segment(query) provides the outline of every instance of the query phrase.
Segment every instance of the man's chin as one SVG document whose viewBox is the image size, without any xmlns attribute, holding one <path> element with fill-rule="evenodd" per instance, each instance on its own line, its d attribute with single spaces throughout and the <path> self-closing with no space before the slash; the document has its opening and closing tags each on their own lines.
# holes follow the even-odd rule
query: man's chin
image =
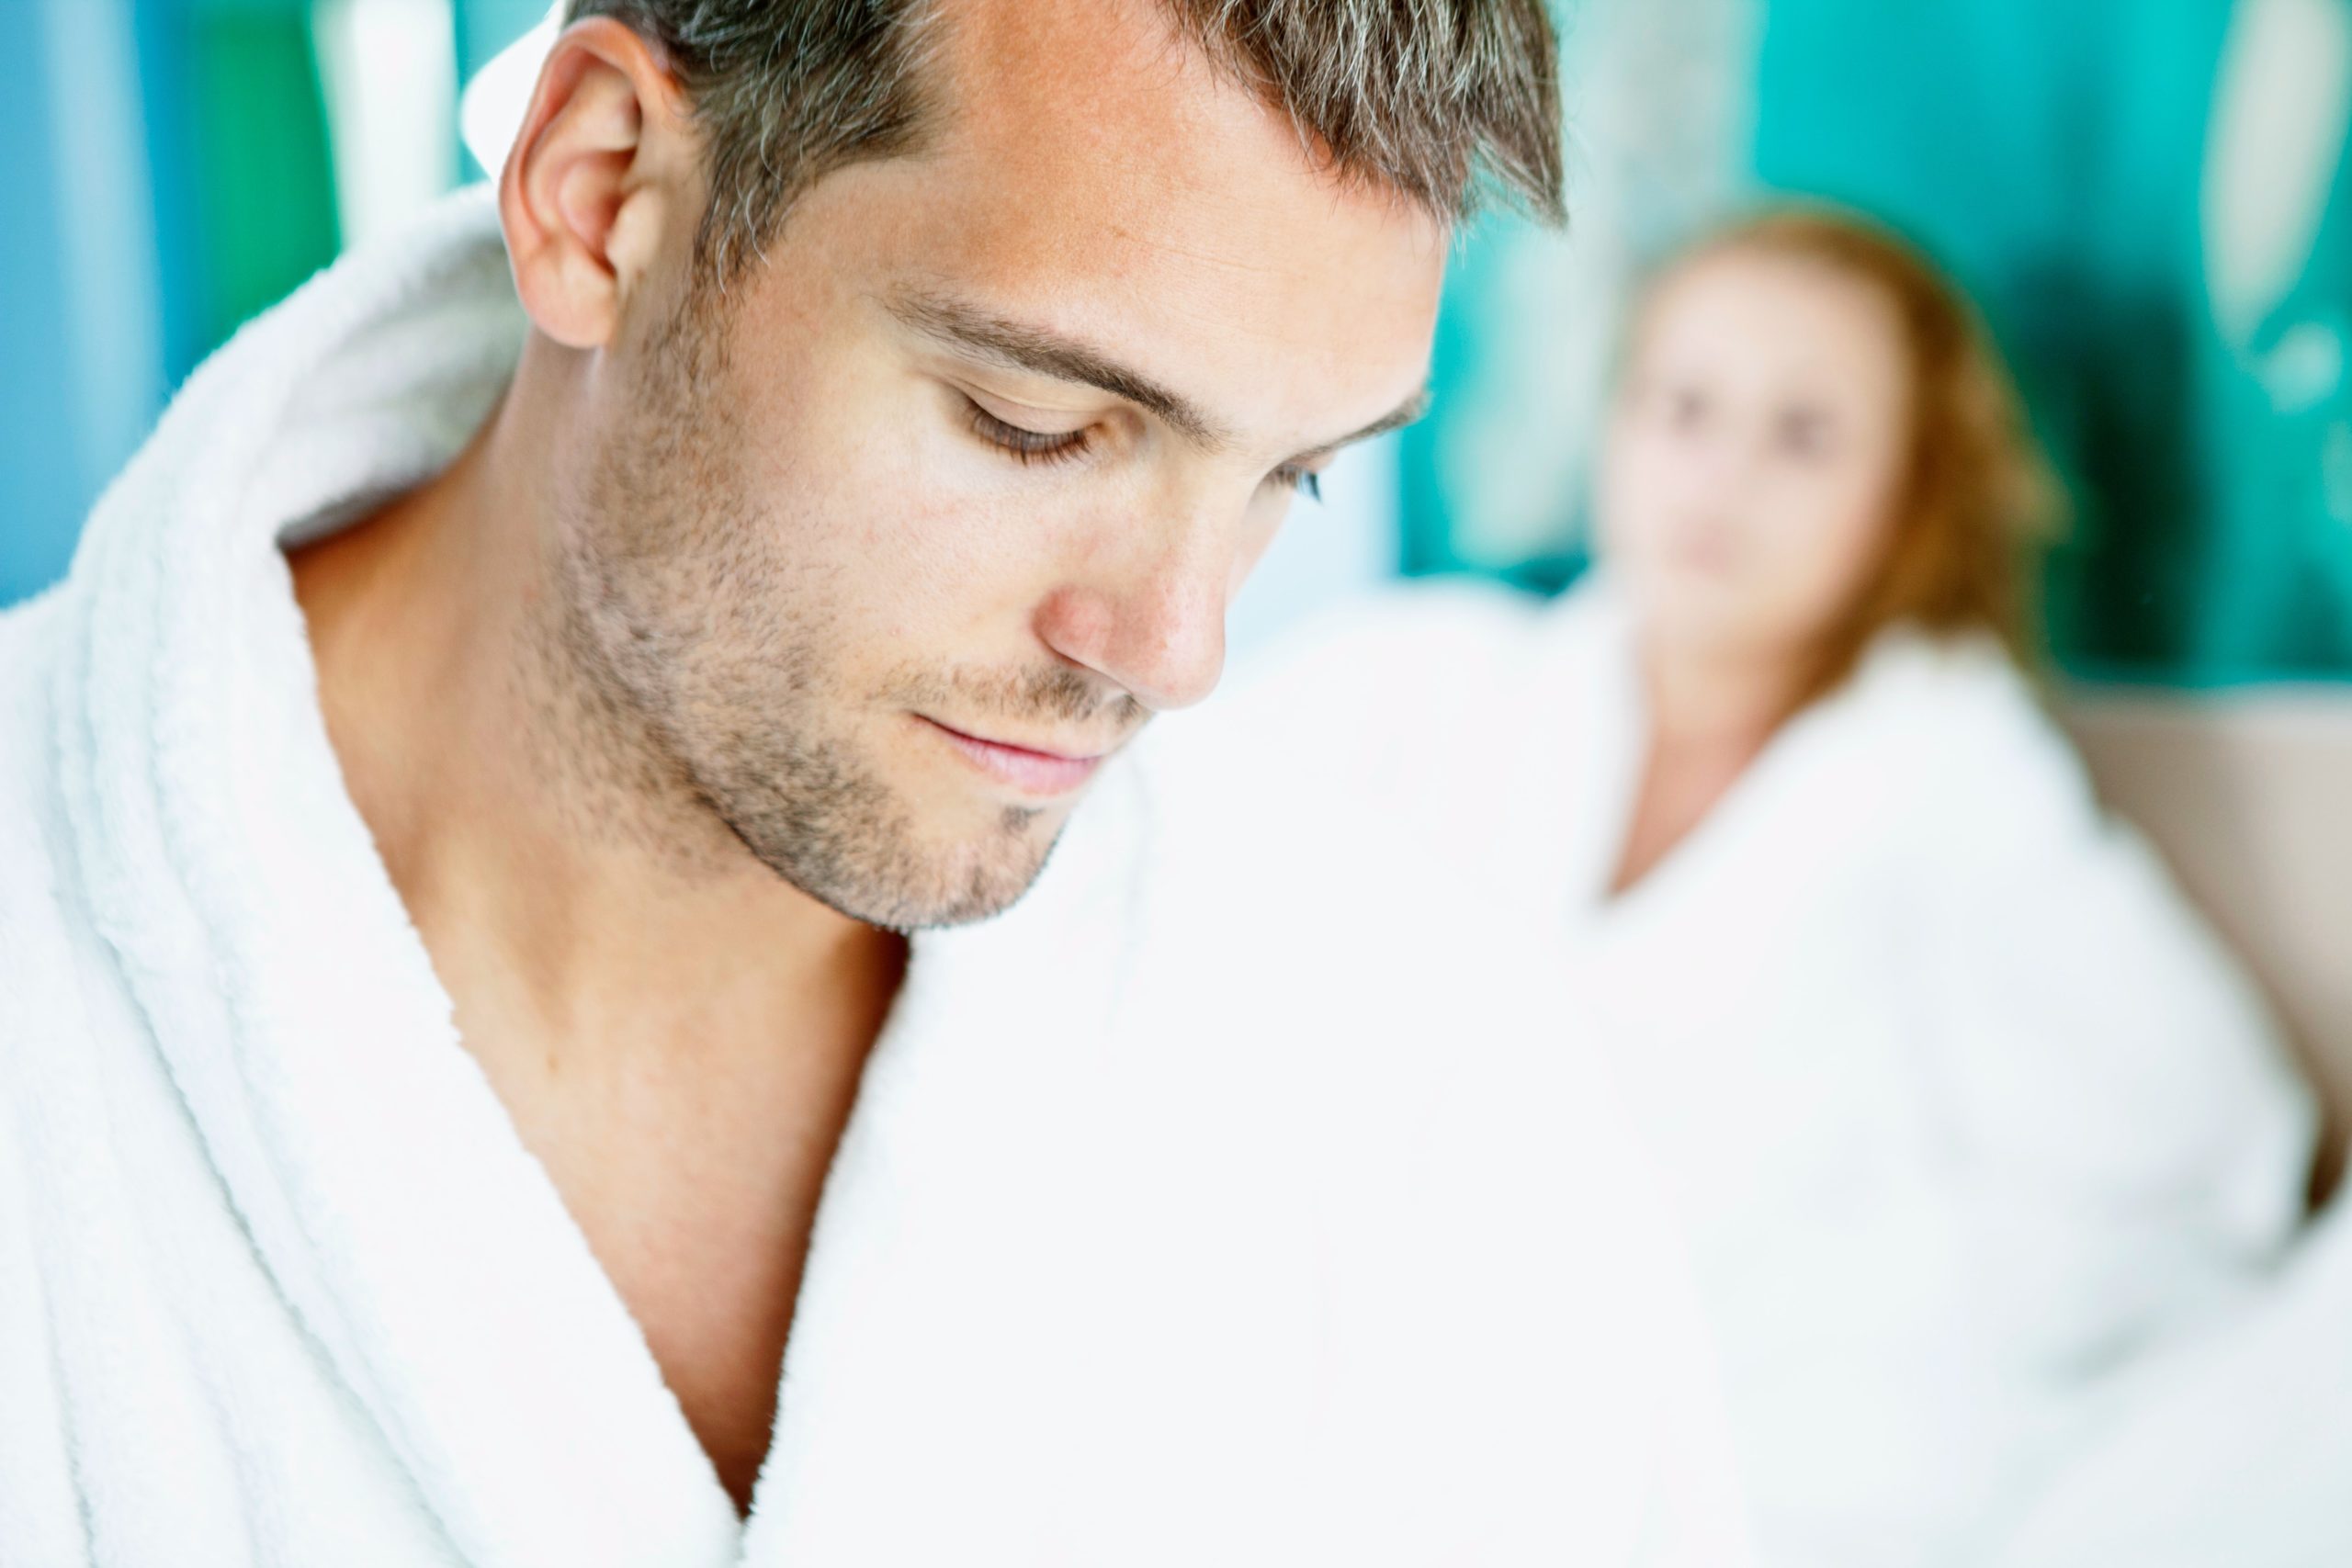
<svg viewBox="0 0 2352 1568">
<path fill-rule="evenodd" d="M 889 856 L 890 868 L 857 887 L 841 889 L 838 898 L 814 894 L 842 912 L 874 925 L 904 931 L 956 927 L 989 920 L 1016 905 L 1042 875 L 1067 824 L 1069 810 L 1059 807 L 1048 812 L 1012 808 L 1002 813 L 993 833 Z"/>
</svg>

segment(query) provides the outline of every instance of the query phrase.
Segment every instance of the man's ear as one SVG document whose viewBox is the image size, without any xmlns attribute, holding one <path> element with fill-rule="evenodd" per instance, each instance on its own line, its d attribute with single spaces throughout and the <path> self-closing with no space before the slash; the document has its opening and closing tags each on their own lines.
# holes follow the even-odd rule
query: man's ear
<svg viewBox="0 0 2352 1568">
<path fill-rule="evenodd" d="M 566 29 L 548 57 L 498 186 L 501 219 L 521 302 L 537 328 L 552 340 L 576 349 L 603 346 L 615 337 L 626 303 L 666 246 L 682 243 L 698 211 L 697 141 L 682 89 L 638 35 L 619 21 L 598 17 Z"/>
</svg>

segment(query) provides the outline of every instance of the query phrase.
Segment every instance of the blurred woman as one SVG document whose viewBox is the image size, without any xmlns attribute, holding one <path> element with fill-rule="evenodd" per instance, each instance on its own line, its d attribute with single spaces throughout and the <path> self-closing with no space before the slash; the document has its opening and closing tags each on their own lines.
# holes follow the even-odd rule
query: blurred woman
<svg viewBox="0 0 2352 1568">
<path fill-rule="evenodd" d="M 2256 995 L 2132 833 L 2106 818 L 2030 675 L 2029 548 L 2052 519 L 2054 495 L 2000 365 L 1952 290 L 1899 243 L 1839 215 L 1784 210 L 1740 223 L 1677 259 L 1654 281 L 1633 322 L 1596 497 L 1600 567 L 1551 607 L 1454 588 L 1403 594 L 1324 637 L 1209 719 L 1196 754 L 1250 779 L 1250 807 L 1361 846 L 1354 864 L 1408 919 L 1511 908 L 1557 932 L 1541 1005 L 1599 1041 L 1680 1203 L 1768 1562 L 1890 1568 L 1968 1562 L 1992 1544 L 2064 1452 L 2098 1419 L 2106 1375 L 2265 1272 L 2300 1222 L 2315 1113 Z"/>
</svg>

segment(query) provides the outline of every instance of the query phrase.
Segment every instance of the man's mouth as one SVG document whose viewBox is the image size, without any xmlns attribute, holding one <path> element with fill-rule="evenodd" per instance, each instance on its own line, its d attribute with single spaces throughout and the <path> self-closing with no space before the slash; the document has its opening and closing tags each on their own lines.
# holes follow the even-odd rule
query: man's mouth
<svg viewBox="0 0 2352 1568">
<path fill-rule="evenodd" d="M 971 764 L 992 780 L 1035 797 L 1048 798 L 1073 794 L 1088 783 L 1109 754 L 1108 750 L 1087 753 L 1010 742 L 967 733 L 917 714 L 918 720 L 942 737 Z"/>
</svg>

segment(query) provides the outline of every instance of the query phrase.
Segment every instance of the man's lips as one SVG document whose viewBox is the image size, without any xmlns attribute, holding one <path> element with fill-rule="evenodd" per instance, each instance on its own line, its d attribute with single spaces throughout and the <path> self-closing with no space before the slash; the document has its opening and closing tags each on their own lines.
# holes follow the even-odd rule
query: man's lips
<svg viewBox="0 0 2352 1568">
<path fill-rule="evenodd" d="M 1032 795 L 1048 797 L 1070 794 L 1086 784 L 1108 754 L 1078 755 L 1004 743 L 967 733 L 918 715 L 920 720 L 943 737 L 973 765 L 993 779 Z"/>
</svg>

